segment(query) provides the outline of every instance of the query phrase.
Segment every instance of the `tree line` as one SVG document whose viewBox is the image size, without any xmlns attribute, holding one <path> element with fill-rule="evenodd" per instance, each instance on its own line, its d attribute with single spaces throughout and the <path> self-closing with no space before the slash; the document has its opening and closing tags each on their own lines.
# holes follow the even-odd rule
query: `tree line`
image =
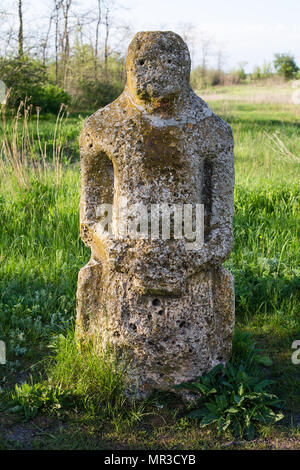
<svg viewBox="0 0 300 470">
<path fill-rule="evenodd" d="M 32 105 L 40 107 L 43 112 L 57 113 L 61 103 L 70 104 L 74 111 L 89 111 L 105 105 L 117 97 L 123 89 L 126 77 L 125 68 L 125 58 L 126 46 L 133 34 L 133 28 L 119 18 L 123 7 L 114 0 L 92 0 L 86 8 L 84 0 L 49 0 L 43 16 L 33 25 L 27 12 L 35 5 L 29 0 L 4 0 L 3 10 L 0 9 L 0 78 L 10 90 L 8 105 L 15 108 L 26 96 Z M 224 72 L 226 57 L 224 50 L 216 45 L 210 36 L 196 32 L 194 26 L 189 24 L 180 24 L 177 30 L 188 44 L 194 63 L 196 55 L 198 63 L 192 70 L 191 79 L 192 86 L 197 90 L 212 86 L 241 83 L 247 79 L 260 80 L 276 75 L 287 80 L 298 77 L 299 69 L 292 54 L 275 54 L 273 64 L 267 63 L 254 69 L 252 74 L 245 74 L 245 63 L 241 63 L 235 70 Z M 210 66 L 213 60 L 216 66 Z"/>
</svg>

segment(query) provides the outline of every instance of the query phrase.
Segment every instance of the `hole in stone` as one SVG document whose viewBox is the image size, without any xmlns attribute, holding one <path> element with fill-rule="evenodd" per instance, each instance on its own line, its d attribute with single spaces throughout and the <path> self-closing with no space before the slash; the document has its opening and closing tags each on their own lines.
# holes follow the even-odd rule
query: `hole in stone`
<svg viewBox="0 0 300 470">
<path fill-rule="evenodd" d="M 91 149 L 93 147 L 93 143 L 92 142 L 89 146 Z"/>
<path fill-rule="evenodd" d="M 129 327 L 134 331 L 136 331 L 137 328 L 135 324 L 133 323 L 128 325 L 130 326 Z"/>
<path fill-rule="evenodd" d="M 142 60 L 139 60 L 139 65 L 143 66 L 145 62 L 144 59 L 140 59 Z"/>
<path fill-rule="evenodd" d="M 151 321 L 152 317 L 149 313 L 148 318 L 149 321 L 150 319 Z"/>
<path fill-rule="evenodd" d="M 117 331 L 115 331 L 113 335 L 113 336 L 118 337 L 120 336 L 120 333 Z"/>
<path fill-rule="evenodd" d="M 152 304 L 154 306 L 160 306 L 161 303 L 159 299 L 155 298 L 157 299 L 153 299 Z"/>
<path fill-rule="evenodd" d="M 164 311 L 162 310 L 160 310 L 156 313 L 159 315 L 163 315 Z"/>
<path fill-rule="evenodd" d="M 168 64 L 171 64 L 172 62 L 172 60 L 170 59 L 168 59 Z"/>
<path fill-rule="evenodd" d="M 117 190 L 118 182 L 117 174 L 115 176 L 114 168 L 113 164 L 111 160 L 105 152 L 102 152 L 100 157 L 102 161 L 102 167 L 101 171 L 103 192 L 102 195 L 104 201 L 109 204 L 113 204 L 115 190 Z"/>
<path fill-rule="evenodd" d="M 179 328 L 183 328 L 186 324 L 186 322 L 185 321 L 181 321 L 179 324 Z"/>
</svg>

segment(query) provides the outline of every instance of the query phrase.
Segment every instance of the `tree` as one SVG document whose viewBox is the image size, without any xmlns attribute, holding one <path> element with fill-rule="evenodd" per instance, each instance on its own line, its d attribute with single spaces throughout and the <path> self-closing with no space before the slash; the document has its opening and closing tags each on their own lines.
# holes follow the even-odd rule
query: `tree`
<svg viewBox="0 0 300 470">
<path fill-rule="evenodd" d="M 58 58 L 59 52 L 59 44 L 58 40 L 59 36 L 59 17 L 62 0 L 54 0 L 54 8 L 55 14 L 54 12 L 55 20 L 55 82 L 57 85 L 58 81 L 58 64 L 59 56 Z"/>
<path fill-rule="evenodd" d="M 274 65 L 274 67 L 278 74 L 284 77 L 285 80 L 289 80 L 295 78 L 299 69 L 295 61 L 294 56 L 293 56 L 289 54 L 283 54 L 277 53 L 279 54 L 275 54 Z"/>
<path fill-rule="evenodd" d="M 188 46 L 191 58 L 192 66 L 194 61 L 196 42 L 197 44 L 196 36 L 197 32 L 196 27 L 193 23 L 187 22 L 180 22 L 177 27 L 176 30 Z"/>
<path fill-rule="evenodd" d="M 11 97 L 7 106 L 15 107 L 26 98 L 34 105 L 41 107 L 43 111 L 55 112 L 56 104 L 62 101 L 70 103 L 69 94 L 72 98 L 72 105 L 79 109 L 80 105 L 90 109 L 95 106 L 102 105 L 115 98 L 123 88 L 125 81 L 125 56 L 124 45 L 128 42 L 129 28 L 117 14 L 122 7 L 116 0 L 94 0 L 85 8 L 83 0 L 48 0 L 47 15 L 34 25 L 36 11 L 32 9 L 32 15 L 27 17 L 27 21 L 32 21 L 32 25 L 25 22 L 25 0 L 15 0 L 13 10 L 4 9 L 4 2 L 11 4 L 11 0 L 3 0 L 0 9 L 0 74 L 11 90 Z M 87 82 L 89 90 L 93 90 L 94 95 L 88 96 L 85 90 Z M 25 36 L 25 31 L 32 32 Z M 34 0 L 26 0 L 28 4 Z"/>
<path fill-rule="evenodd" d="M 104 22 L 105 30 L 104 54 L 104 75 L 106 80 L 107 80 L 108 74 L 108 67 L 109 45 L 109 35 L 111 27 L 111 13 L 115 6 L 115 0 L 107 0 L 104 2 L 105 14 L 105 18 Z"/>
<path fill-rule="evenodd" d="M 240 80 L 241 81 L 245 80 L 247 77 L 247 75 L 245 71 L 245 68 L 248 63 L 247 61 L 240 61 L 238 65 L 237 73 Z"/>
<path fill-rule="evenodd" d="M 203 85 L 206 85 L 206 79 L 207 71 L 208 59 L 212 46 L 213 41 L 211 37 L 206 35 L 206 33 L 201 33 L 200 35 L 199 42 L 199 46 L 201 54 L 201 69 L 202 81 Z"/>
<path fill-rule="evenodd" d="M 98 58 L 99 38 L 99 31 L 101 23 L 101 18 L 102 13 L 101 8 L 101 0 L 97 0 L 98 12 L 97 20 L 96 25 L 96 30 L 95 47 L 94 62 L 94 66 L 95 80 L 97 80 L 98 76 L 98 66 L 97 68 L 98 62 Z"/>
<path fill-rule="evenodd" d="M 36 98 L 43 83 L 44 77 L 44 67 L 39 61 L 24 57 L 18 57 L 12 58 L 0 58 L 0 75 L 6 85 L 10 90 L 9 99 L 9 105 L 13 107 L 18 107 L 19 103 L 27 97 L 32 99 L 31 103 L 36 104 Z"/>
<path fill-rule="evenodd" d="M 217 71 L 221 74 L 224 65 L 226 61 L 226 54 L 222 47 L 218 47 L 217 52 L 216 50 L 217 66 Z"/>
<path fill-rule="evenodd" d="M 49 19 L 48 27 L 44 40 L 43 39 L 41 43 L 42 51 L 42 59 L 43 65 L 45 68 L 46 64 L 46 57 L 48 44 L 50 32 L 51 31 L 52 23 L 54 16 L 54 14 L 56 13 L 52 12 Z"/>
<path fill-rule="evenodd" d="M 262 74 L 263 78 L 268 78 L 272 76 L 273 75 L 272 68 L 272 64 L 266 61 L 264 61 L 262 68 Z"/>
<path fill-rule="evenodd" d="M 19 57 L 22 58 L 23 56 L 23 21 L 22 4 L 22 0 L 18 0 L 18 6 L 19 24 L 18 43 L 18 49 Z"/>
<path fill-rule="evenodd" d="M 253 72 L 251 76 L 252 79 L 255 80 L 260 80 L 262 77 L 262 71 L 260 66 L 255 66 L 253 70 Z"/>
<path fill-rule="evenodd" d="M 66 87 L 67 77 L 67 71 L 70 52 L 69 26 L 68 24 L 69 20 L 69 12 L 72 4 L 72 0 L 63 0 L 61 3 L 64 21 L 64 26 L 62 39 L 62 43 L 63 65 L 63 80 L 64 88 Z"/>
</svg>

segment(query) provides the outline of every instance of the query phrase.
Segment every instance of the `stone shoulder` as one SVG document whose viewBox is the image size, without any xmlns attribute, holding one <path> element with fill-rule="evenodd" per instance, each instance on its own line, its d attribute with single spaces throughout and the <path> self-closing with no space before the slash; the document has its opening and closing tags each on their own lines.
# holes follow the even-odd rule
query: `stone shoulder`
<svg viewBox="0 0 300 470">
<path fill-rule="evenodd" d="M 93 146 L 97 148 L 101 141 L 104 145 L 106 141 L 108 141 L 113 130 L 116 125 L 120 120 L 122 112 L 121 95 L 118 99 L 104 107 L 99 109 L 85 120 L 80 134 L 79 143 L 81 152 L 85 153 L 85 149 L 91 149 Z"/>
<path fill-rule="evenodd" d="M 195 117 L 195 119 L 203 137 L 205 137 L 206 142 L 210 144 L 212 151 L 219 150 L 227 148 L 232 148 L 234 143 L 232 127 L 225 121 L 220 117 L 214 113 L 206 102 L 201 98 L 198 95 L 194 94 L 193 101 L 193 106 Z"/>
</svg>

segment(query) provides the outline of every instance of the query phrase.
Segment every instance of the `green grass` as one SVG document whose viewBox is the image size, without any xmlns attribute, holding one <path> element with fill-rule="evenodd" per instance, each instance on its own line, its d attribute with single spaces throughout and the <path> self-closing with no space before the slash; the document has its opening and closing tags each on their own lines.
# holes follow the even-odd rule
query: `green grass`
<svg viewBox="0 0 300 470">
<path fill-rule="evenodd" d="M 272 78 L 267 80 L 259 80 L 252 82 L 248 80 L 245 83 L 227 86 L 212 86 L 202 90 L 198 90 L 198 92 L 206 101 L 224 100 L 233 102 L 235 101 L 249 103 L 263 103 L 267 104 L 274 103 L 281 104 L 288 103 L 292 103 L 292 96 L 296 88 L 299 87 L 299 81 L 287 81 L 287 82 L 276 79 Z"/>
<path fill-rule="evenodd" d="M 55 336 L 50 346 L 55 351 L 44 370 L 44 377 L 30 378 L 30 382 L 20 386 L 16 384 L 14 391 L 6 393 L 6 400 L 8 404 L 8 410 L 12 413 L 18 413 L 27 421 L 36 417 L 38 413 L 65 418 L 70 414 L 70 410 L 90 416 L 95 416 L 103 421 L 108 421 L 116 427 L 121 425 L 130 427 L 134 423 L 139 420 L 143 412 L 143 404 L 136 401 L 134 391 L 128 379 L 129 364 L 125 357 L 120 359 L 111 345 L 107 344 L 104 346 L 99 340 L 99 336 L 84 343 L 78 341 L 74 331 L 70 331 L 65 335 Z"/>
<path fill-rule="evenodd" d="M 84 344 L 79 343 L 73 331 L 64 336 L 60 335 L 54 343 L 55 355 L 47 369 L 47 383 L 54 387 L 58 385 L 61 389 L 73 394 L 77 398 L 77 402 L 86 413 L 111 420 L 118 424 L 120 420 L 129 423 L 138 417 L 142 408 L 136 405 L 134 390 L 130 398 L 128 394 L 131 387 L 128 377 L 128 371 L 130 366 L 125 357 L 120 359 L 110 344 L 102 345 L 98 337 Z"/>
<path fill-rule="evenodd" d="M 232 124 L 235 137 L 236 167 L 235 216 L 235 243 L 232 255 L 226 264 L 235 277 L 236 299 L 236 324 L 240 331 L 249 332 L 264 354 L 270 357 L 273 363 L 270 367 L 261 366 L 263 374 L 275 382 L 272 391 L 285 401 L 285 421 L 274 427 L 266 427 L 257 441 L 250 443 L 231 444 L 233 436 L 218 437 L 214 429 L 201 429 L 196 422 L 190 423 L 185 417 L 187 409 L 172 395 L 155 396 L 144 414 L 137 411 L 136 426 L 128 427 L 128 420 L 103 418 L 99 411 L 74 406 L 59 426 L 55 417 L 36 416 L 32 421 L 32 435 L 30 446 L 36 448 L 163 448 L 219 448 L 223 446 L 243 448 L 296 447 L 299 438 L 300 394 L 300 367 L 291 363 L 291 343 L 300 337 L 299 280 L 299 164 L 293 156 L 300 156 L 300 119 L 299 106 L 275 104 L 212 101 L 211 107 Z M 79 269 L 88 261 L 90 254 L 79 238 L 79 195 L 80 187 L 77 138 L 82 118 L 71 117 L 63 131 L 68 135 L 66 156 L 71 157 L 71 162 L 65 163 L 61 185 L 56 187 L 54 175 L 50 173 L 45 184 L 34 184 L 28 189 L 20 189 L 11 173 L 7 171 L 0 182 L 0 339 L 7 341 L 7 366 L 0 366 L 0 385 L 4 391 L 14 390 L 16 384 L 29 380 L 29 374 L 33 374 L 34 380 L 58 385 L 64 389 L 73 388 L 78 396 L 93 397 L 96 389 L 106 387 L 94 380 L 104 375 L 93 373 L 88 381 L 87 375 L 76 376 L 76 364 L 83 364 L 86 359 L 74 347 L 74 341 L 62 342 L 56 354 L 57 362 L 49 362 L 50 346 L 60 334 L 66 335 L 74 328 L 76 283 Z M 8 413 L 3 397 L 0 439 L 0 448 L 23 448 L 29 445 L 25 438 L 16 435 L 16 426 L 23 426 L 21 416 Z M 49 117 L 40 121 L 41 136 L 51 144 L 55 120 Z M 276 131 L 290 153 L 282 153 L 271 138 Z M 104 403 L 111 401 L 106 397 Z"/>
</svg>

